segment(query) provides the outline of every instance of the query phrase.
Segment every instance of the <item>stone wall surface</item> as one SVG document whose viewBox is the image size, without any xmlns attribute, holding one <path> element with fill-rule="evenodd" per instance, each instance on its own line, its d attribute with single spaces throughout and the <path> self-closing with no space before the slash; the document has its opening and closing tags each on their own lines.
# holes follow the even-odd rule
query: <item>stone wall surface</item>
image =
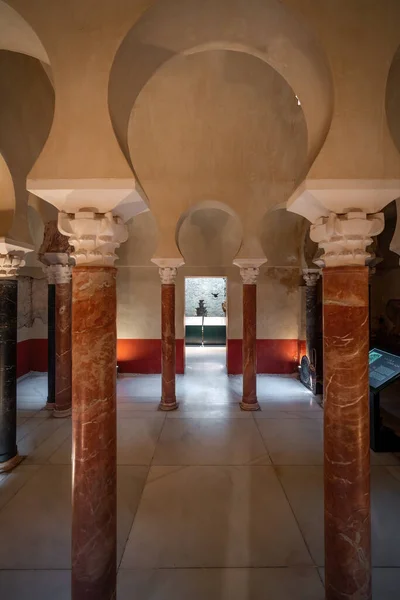
<svg viewBox="0 0 400 600">
<path fill-rule="evenodd" d="M 32 327 L 32 280 L 30 277 L 20 276 L 18 279 L 18 310 L 17 325 L 18 329 L 25 327 Z"/>
<path fill-rule="evenodd" d="M 35 279 L 31 277 L 21 276 L 18 279 L 18 329 L 27 328 L 32 328 L 37 318 L 42 324 L 47 325 L 47 279 Z"/>
</svg>

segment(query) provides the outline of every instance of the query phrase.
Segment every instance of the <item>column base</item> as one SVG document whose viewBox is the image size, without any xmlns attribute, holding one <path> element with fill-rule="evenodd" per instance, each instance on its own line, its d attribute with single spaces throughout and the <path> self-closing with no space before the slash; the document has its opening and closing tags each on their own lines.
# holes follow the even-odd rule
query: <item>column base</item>
<svg viewBox="0 0 400 600">
<path fill-rule="evenodd" d="M 261 410 L 260 406 L 258 402 L 259 401 L 249 403 L 244 400 L 243 399 L 240 403 L 240 406 L 241 410 L 246 411 L 257 411 Z"/>
<path fill-rule="evenodd" d="M 48 402 L 48 400 L 45 406 L 45 410 L 52 411 L 54 411 L 56 405 L 55 402 Z"/>
<path fill-rule="evenodd" d="M 72 407 L 70 407 L 70 408 L 62 410 L 55 408 L 53 411 L 53 417 L 58 418 L 66 418 L 71 416 L 72 414 Z"/>
<path fill-rule="evenodd" d="M 3 473 L 7 473 L 11 471 L 21 463 L 25 458 L 25 456 L 22 456 L 18 454 L 17 455 L 10 459 L 2 463 L 0 463 L 0 474 Z"/>
<path fill-rule="evenodd" d="M 178 409 L 179 405 L 179 404 L 176 400 L 173 402 L 168 402 L 168 403 L 163 400 L 161 400 L 158 409 L 162 411 L 172 411 Z"/>
</svg>

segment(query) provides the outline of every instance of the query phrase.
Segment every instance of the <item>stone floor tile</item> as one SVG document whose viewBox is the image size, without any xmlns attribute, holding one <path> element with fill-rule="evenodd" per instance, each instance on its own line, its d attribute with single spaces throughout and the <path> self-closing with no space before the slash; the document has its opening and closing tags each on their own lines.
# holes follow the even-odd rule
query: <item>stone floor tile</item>
<svg viewBox="0 0 400 600">
<path fill-rule="evenodd" d="M 271 464 L 256 425 L 253 420 L 227 419 L 215 419 L 211 421 L 204 419 L 182 419 L 167 419 L 162 431 L 155 453 L 153 464 L 158 465 L 246 465 L 255 462 L 259 464 Z"/>
<path fill-rule="evenodd" d="M 47 465 L 41 468 L 0 511 L 0 569 L 70 569 L 71 556 L 71 466 L 51 466 Z M 146 467 L 119 467 L 118 472 L 118 520 L 117 524 L 118 538 L 118 560 L 121 559 L 148 472 Z"/>
<path fill-rule="evenodd" d="M 158 438 L 165 419 L 165 414 L 162 419 L 148 414 L 143 418 L 122 415 L 117 421 L 118 428 L 117 435 L 117 463 L 120 465 L 149 465 L 153 456 Z M 52 464 L 71 464 L 72 441 L 71 434 L 59 447 L 51 457 L 49 462 Z"/>
<path fill-rule="evenodd" d="M 273 463 L 277 465 L 319 465 L 323 464 L 323 429 L 322 422 L 318 419 L 286 419 L 278 420 L 260 419 L 256 421 Z"/>
<path fill-rule="evenodd" d="M 324 563 L 323 496 L 323 467 L 277 467 L 277 473 L 281 481 L 315 563 L 321 567 Z M 399 479 L 394 478 L 390 471 L 397 468 L 391 467 L 387 468 L 374 466 L 371 470 L 372 491 L 371 498 L 372 538 L 372 563 L 374 567 L 400 567 L 400 527 L 398 518 L 400 502 L 400 468 Z"/>
<path fill-rule="evenodd" d="M 71 596 L 71 575 L 69 570 L 62 570 L 0 570 L 0 597 L 3 600 L 70 600 Z"/>
<path fill-rule="evenodd" d="M 241 467 L 152 467 L 126 548 L 122 564 L 123 568 L 251 567 L 306 566 L 312 563 L 302 537 L 281 487 L 272 467 L 265 466 Z"/>
<path fill-rule="evenodd" d="M 120 570 L 118 581 L 118 600 L 131 600 L 135 598 L 146 600 L 240 600 L 324 600 L 324 591 L 317 570 L 312 568 L 304 569 L 285 568 L 281 569 L 198 569 L 148 570 L 134 571 Z"/>
<path fill-rule="evenodd" d="M 71 420 L 57 419 L 52 418 L 46 420 L 30 419 L 39 422 L 39 425 L 26 435 L 22 439 L 18 444 L 18 449 L 20 454 L 26 456 L 25 464 L 43 464 L 47 463 L 52 455 L 70 434 L 71 430 Z"/>
<path fill-rule="evenodd" d="M 26 466 L 24 462 L 11 472 L 0 475 L 0 510 L 5 506 L 26 483 L 37 471 L 40 467 L 37 465 Z"/>
</svg>

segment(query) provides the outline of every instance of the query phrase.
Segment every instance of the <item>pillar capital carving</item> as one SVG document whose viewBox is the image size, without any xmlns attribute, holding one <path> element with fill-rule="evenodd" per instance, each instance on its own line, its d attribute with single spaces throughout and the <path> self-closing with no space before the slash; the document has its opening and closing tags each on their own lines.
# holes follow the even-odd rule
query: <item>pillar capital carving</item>
<svg viewBox="0 0 400 600">
<path fill-rule="evenodd" d="M 244 268 L 240 268 L 240 274 L 242 281 L 243 285 L 256 285 L 259 274 L 260 269 L 257 267 L 246 267 Z"/>
<path fill-rule="evenodd" d="M 0 254 L 0 279 L 12 279 L 17 277 L 19 268 L 24 266 L 25 263 L 24 258 L 18 255 L 8 254 Z"/>
<path fill-rule="evenodd" d="M 320 270 L 318 269 L 303 269 L 303 277 L 307 287 L 315 287 L 317 284 L 318 280 L 320 277 Z"/>
<path fill-rule="evenodd" d="M 25 264 L 24 258 L 27 253 L 33 250 L 33 246 L 24 243 L 18 242 L 8 238 L 2 237 L 0 239 L 0 279 L 12 279 L 17 277 L 19 268 L 23 267 Z"/>
<path fill-rule="evenodd" d="M 162 267 L 164 268 L 159 268 L 159 272 L 162 285 L 174 285 L 175 283 L 178 269 L 175 267 Z"/>
<path fill-rule="evenodd" d="M 159 273 L 162 285 L 174 285 L 176 280 L 177 272 L 178 268 L 184 264 L 183 258 L 153 258 L 151 261 L 159 267 Z"/>
<path fill-rule="evenodd" d="M 240 275 L 242 279 L 243 285 L 254 285 L 257 283 L 257 279 L 259 275 L 261 265 L 265 264 L 268 260 L 265 258 L 258 259 L 237 259 L 232 263 L 240 268 Z"/>
<path fill-rule="evenodd" d="M 319 217 L 310 229 L 310 237 L 324 252 L 321 257 L 322 264 L 327 267 L 358 265 L 365 265 L 372 256 L 366 249 L 373 243 L 372 237 L 382 232 L 384 227 L 384 217 L 382 212 L 370 215 L 360 210 L 339 215 L 332 212 L 328 217 Z"/>
<path fill-rule="evenodd" d="M 41 261 L 45 266 L 54 265 L 68 265 L 70 262 L 70 257 L 69 253 L 61 252 L 47 252 L 41 255 Z"/>
<path fill-rule="evenodd" d="M 49 284 L 68 283 L 71 276 L 71 268 L 69 265 L 71 259 L 69 254 L 64 252 L 47 252 L 41 255 L 41 261 L 43 264 L 43 270 L 46 275 Z"/>
<path fill-rule="evenodd" d="M 48 282 L 50 284 L 65 284 L 70 282 L 72 274 L 72 267 L 67 264 L 49 264 L 51 265 L 44 266 L 43 269 L 47 276 Z"/>
<path fill-rule="evenodd" d="M 127 228 L 120 217 L 113 216 L 111 212 L 105 213 L 97 213 L 90 211 L 81 211 L 74 214 L 59 213 L 58 220 L 58 227 L 61 233 L 69 238 L 69 242 L 74 249 L 70 256 L 75 259 L 77 266 L 81 265 L 100 266 L 113 266 L 115 261 L 118 257 L 115 253 L 116 248 L 128 238 Z"/>
</svg>

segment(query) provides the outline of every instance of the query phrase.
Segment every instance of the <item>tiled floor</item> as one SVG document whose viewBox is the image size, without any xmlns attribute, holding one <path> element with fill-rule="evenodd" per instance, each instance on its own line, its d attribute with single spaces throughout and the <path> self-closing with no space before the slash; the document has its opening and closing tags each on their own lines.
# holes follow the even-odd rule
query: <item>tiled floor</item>
<svg viewBox="0 0 400 600">
<path fill-rule="evenodd" d="M 179 411 L 168 414 L 157 412 L 160 390 L 160 376 L 121 377 L 118 381 L 118 541 L 119 581 L 118 600 L 297 600 L 323 600 L 322 411 L 296 379 L 261 375 L 258 380 L 261 413 L 242 413 L 239 408 L 241 378 L 225 376 L 223 350 L 190 349 L 186 376 L 178 378 Z M 71 422 L 52 418 L 43 408 L 46 398 L 46 376 L 35 375 L 18 383 L 19 449 L 28 457 L 12 474 L 0 476 L 0 600 L 70 600 L 70 540 Z M 392 454 L 373 457 L 373 532 L 374 600 L 397 600 L 400 596 L 400 463 Z"/>
</svg>

